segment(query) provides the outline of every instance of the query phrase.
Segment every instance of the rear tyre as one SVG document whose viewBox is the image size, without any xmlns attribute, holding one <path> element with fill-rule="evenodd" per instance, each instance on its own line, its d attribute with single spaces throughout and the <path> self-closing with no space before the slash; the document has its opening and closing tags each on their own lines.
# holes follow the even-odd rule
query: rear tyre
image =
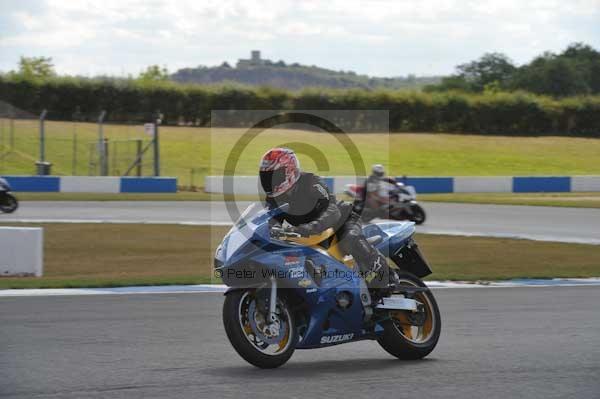
<svg viewBox="0 0 600 399">
<path fill-rule="evenodd" d="M 17 199 L 12 195 L 8 193 L 4 194 L 0 200 L 0 212 L 7 213 L 12 213 L 18 209 L 18 203 Z"/>
<path fill-rule="evenodd" d="M 405 311 L 390 311 L 391 318 L 383 323 L 384 333 L 378 338 L 378 342 L 384 350 L 401 360 L 415 360 L 423 358 L 433 351 L 438 342 L 441 331 L 441 319 L 439 310 L 436 300 L 430 291 L 414 294 L 414 299 L 422 304 L 422 311 L 415 314 Z M 397 273 L 400 286 L 427 287 L 420 279 L 408 272 L 401 271 Z"/>
<path fill-rule="evenodd" d="M 292 311 L 283 299 L 278 298 L 277 315 L 278 334 L 273 334 L 266 323 L 264 313 L 259 310 L 260 306 L 257 297 L 257 291 L 252 289 L 234 291 L 227 294 L 224 302 L 223 313 L 224 327 L 230 342 L 239 355 L 250 364 L 260 368 L 276 368 L 287 362 L 294 352 L 298 337 L 298 332 L 294 320 Z"/>
<path fill-rule="evenodd" d="M 415 204 L 411 206 L 412 215 L 410 219 L 418 225 L 420 225 L 424 223 L 426 219 L 426 215 L 424 209 L 420 206 L 421 205 Z"/>
</svg>

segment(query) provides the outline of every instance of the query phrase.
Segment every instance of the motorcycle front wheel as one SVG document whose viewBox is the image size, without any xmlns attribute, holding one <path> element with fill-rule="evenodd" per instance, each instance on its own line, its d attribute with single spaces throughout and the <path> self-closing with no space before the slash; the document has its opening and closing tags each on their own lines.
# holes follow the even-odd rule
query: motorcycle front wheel
<svg viewBox="0 0 600 399">
<path fill-rule="evenodd" d="M 230 342 L 238 354 L 249 363 L 260 368 L 276 368 L 287 362 L 294 352 L 298 337 L 298 332 L 294 320 L 292 311 L 283 299 L 278 298 L 275 321 L 267 323 L 267 316 L 264 303 L 260 298 L 256 289 L 242 289 L 229 292 L 226 296 L 223 308 L 223 321 L 226 333 Z"/>
<path fill-rule="evenodd" d="M 426 215 L 424 210 L 421 206 L 417 204 L 412 204 L 411 207 L 412 214 L 410 218 L 411 221 L 415 222 L 415 224 L 420 225 L 424 223 L 426 219 Z"/>
<path fill-rule="evenodd" d="M 423 358 L 433 351 L 439 339 L 441 331 L 441 317 L 437 303 L 431 291 L 415 293 L 414 299 L 421 304 L 418 312 L 398 311 L 390 311 L 390 319 L 383 322 L 384 333 L 378 338 L 378 342 L 385 351 L 402 360 L 415 360 Z M 398 275 L 400 286 L 417 287 L 427 287 L 422 281 L 411 273 L 400 271 Z"/>
<path fill-rule="evenodd" d="M 6 193 L 1 197 L 0 198 L 0 212 L 5 213 L 12 213 L 17 210 L 18 206 L 18 201 L 13 195 Z"/>
</svg>

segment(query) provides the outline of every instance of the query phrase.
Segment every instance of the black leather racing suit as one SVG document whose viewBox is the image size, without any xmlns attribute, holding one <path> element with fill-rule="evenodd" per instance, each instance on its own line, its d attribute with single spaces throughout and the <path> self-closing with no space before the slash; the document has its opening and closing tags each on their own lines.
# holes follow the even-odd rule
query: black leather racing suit
<svg viewBox="0 0 600 399">
<path fill-rule="evenodd" d="M 386 259 L 367 241 L 362 232 L 359 215 L 352 211 L 352 204 L 341 201 L 337 203 L 334 195 L 317 175 L 303 172 L 299 180 L 290 191 L 279 196 L 266 198 L 267 206 L 272 209 L 287 203 L 289 207 L 286 213 L 275 217 L 280 224 L 285 221 L 294 226 L 299 226 L 309 231 L 313 234 L 318 234 L 331 227 L 335 229 L 341 250 L 346 254 L 352 255 L 359 267 L 361 272 L 365 275 L 369 286 L 373 288 L 386 288 L 389 281 L 389 271 Z"/>
</svg>

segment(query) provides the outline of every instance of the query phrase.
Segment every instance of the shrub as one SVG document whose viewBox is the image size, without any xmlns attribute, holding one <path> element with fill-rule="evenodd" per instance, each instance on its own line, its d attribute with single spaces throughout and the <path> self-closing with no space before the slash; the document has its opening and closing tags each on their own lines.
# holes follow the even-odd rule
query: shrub
<svg viewBox="0 0 600 399">
<path fill-rule="evenodd" d="M 138 81 L 131 79 L 90 79 L 62 77 L 31 81 L 0 75 L 0 100 L 33 114 L 49 109 L 49 119 L 63 120 L 80 119 L 94 120 L 102 109 L 108 111 L 108 120 L 115 122 L 148 122 L 159 110 L 163 115 L 163 124 L 184 124 L 209 125 L 212 110 L 274 110 L 278 109 L 303 110 L 385 110 L 389 112 L 389 131 L 444 132 L 487 134 L 524 135 L 552 134 L 600 136 L 600 96 L 589 96 L 555 99 L 523 92 L 498 92 L 493 90 L 480 94 L 470 94 L 462 92 L 429 92 L 378 90 L 339 90 L 314 88 L 295 93 L 266 87 L 254 88 L 235 84 L 218 86 L 183 85 L 167 81 Z M 339 113 L 333 122 L 348 131 L 382 131 L 388 128 L 387 123 L 365 112 Z M 241 112 L 228 122 L 232 126 L 243 126 L 253 122 Z"/>
</svg>

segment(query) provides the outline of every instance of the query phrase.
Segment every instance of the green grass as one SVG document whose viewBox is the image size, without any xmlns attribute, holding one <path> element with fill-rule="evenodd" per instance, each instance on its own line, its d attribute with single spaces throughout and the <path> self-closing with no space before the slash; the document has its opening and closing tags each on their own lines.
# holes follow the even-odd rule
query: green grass
<svg viewBox="0 0 600 399">
<path fill-rule="evenodd" d="M 223 227 L 152 225 L 45 224 L 45 268 L 44 277 L 11 278 L 7 277 L 0 278 L 0 289 L 15 288 L 106 287 L 138 285 L 194 284 L 211 282 L 212 257 L 216 246 L 229 228 Z M 417 239 L 434 272 L 428 279 L 470 281 L 521 278 L 581 277 L 600 277 L 600 246 L 529 241 L 525 240 L 427 235 L 418 235 Z"/>
<path fill-rule="evenodd" d="M 600 139 L 559 137 L 515 137 L 445 134 L 421 134 L 401 133 L 391 134 L 353 134 L 349 137 L 356 144 L 367 167 L 374 163 L 384 163 L 392 175 L 433 176 L 539 175 L 569 175 L 600 174 Z M 183 127 L 161 127 L 162 175 L 177 176 L 181 186 L 203 186 L 203 176 L 209 174 L 223 175 L 225 162 L 233 146 L 246 130 L 240 129 L 214 129 Z M 252 141 L 240 156 L 236 175 L 255 175 L 260 156 L 270 147 L 287 143 L 305 143 L 316 147 L 325 154 L 329 166 L 321 170 L 306 154 L 299 156 L 303 167 L 325 175 L 349 175 L 354 173 L 350 159 L 335 137 L 327 134 L 293 130 L 272 129 L 262 134 Z M 54 164 L 54 173 L 88 175 L 91 147 L 97 136 L 97 125 L 88 123 L 47 122 L 47 159 Z M 0 174 L 32 174 L 39 147 L 37 121 L 14 121 L 14 147 L 10 148 L 9 122 L 0 119 L 0 155 Z M 141 125 L 104 125 L 104 135 L 111 140 L 147 139 Z M 118 144 L 116 151 L 111 145 L 109 152 L 111 171 L 123 174 L 133 155 L 133 144 Z M 77 137 L 77 158 L 73 158 L 73 136 Z M 145 161 L 143 173 L 151 173 L 151 165 Z"/>
<path fill-rule="evenodd" d="M 68 277 L 50 277 L 34 278 L 28 277 L 12 278 L 0 277 L 0 290 L 5 289 L 24 289 L 55 288 L 111 288 L 115 287 L 148 286 L 185 285 L 208 284 L 214 283 L 210 277 L 205 277 L 194 275 L 189 276 L 170 276 L 148 277 L 109 277 L 105 278 L 99 277 L 76 277 L 72 278 Z"/>
</svg>

